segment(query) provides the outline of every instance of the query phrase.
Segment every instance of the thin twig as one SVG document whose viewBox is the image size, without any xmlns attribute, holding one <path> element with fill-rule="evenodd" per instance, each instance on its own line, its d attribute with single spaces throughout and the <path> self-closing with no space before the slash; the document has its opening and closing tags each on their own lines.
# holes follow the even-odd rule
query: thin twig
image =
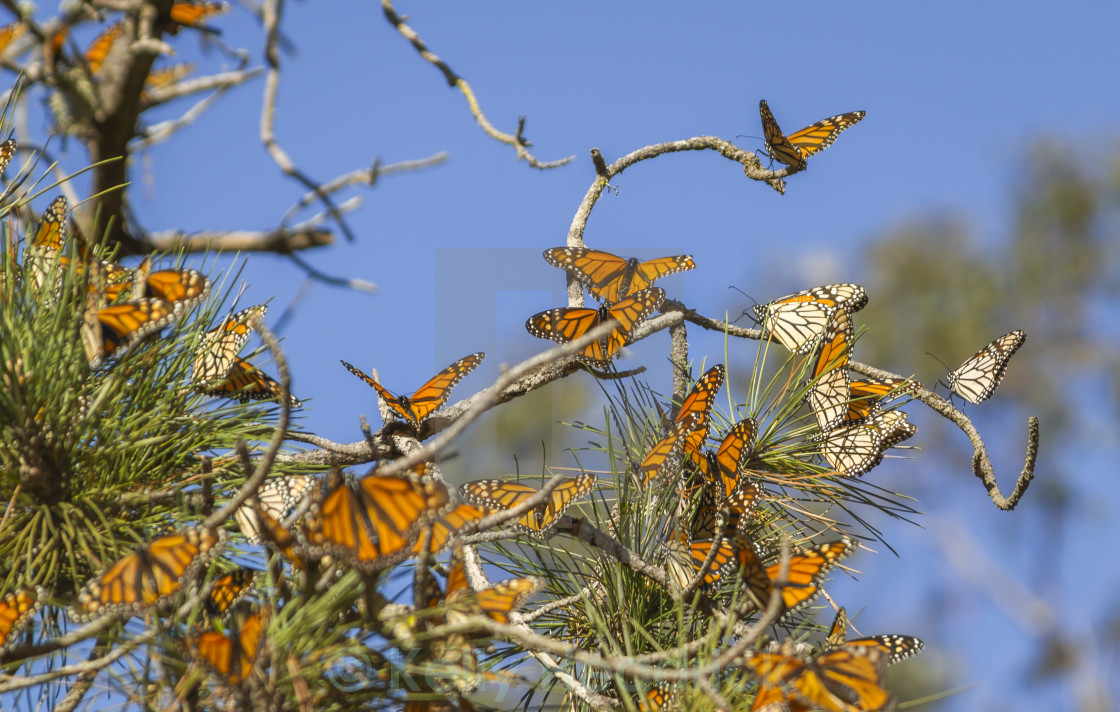
<svg viewBox="0 0 1120 712">
<path fill-rule="evenodd" d="M 502 143 L 513 146 L 517 152 L 518 160 L 524 160 L 531 166 L 542 170 L 562 166 L 573 160 L 573 156 L 550 162 L 541 162 L 526 149 L 532 144 L 522 136 L 525 121 L 524 116 L 520 118 L 516 134 L 512 135 L 498 131 L 486 118 L 468 82 L 457 74 L 441 59 L 430 50 L 419 36 L 396 11 L 391 0 L 382 0 L 381 5 L 386 18 L 404 38 L 408 40 L 423 58 L 438 68 L 450 86 L 459 89 L 463 94 L 475 119 L 486 133 Z"/>
</svg>

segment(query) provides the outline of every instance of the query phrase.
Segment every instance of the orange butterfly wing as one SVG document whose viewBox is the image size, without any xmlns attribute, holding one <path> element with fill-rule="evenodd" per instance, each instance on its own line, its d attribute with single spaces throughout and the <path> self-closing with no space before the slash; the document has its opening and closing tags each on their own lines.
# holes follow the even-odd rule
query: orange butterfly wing
<svg viewBox="0 0 1120 712">
<path fill-rule="evenodd" d="M 535 336 L 563 343 L 569 342 L 585 334 L 608 319 L 615 319 L 621 325 L 604 338 L 587 345 L 578 357 L 596 367 L 606 368 L 616 353 L 630 341 L 632 331 L 638 324 L 661 305 L 665 297 L 664 289 L 653 287 L 634 294 L 609 307 L 605 305 L 598 310 L 582 308 L 557 308 L 534 315 L 526 323 L 526 329 Z"/>
<path fill-rule="evenodd" d="M 254 400 L 277 398 L 281 397 L 281 384 L 258 368 L 240 357 L 236 357 L 225 379 L 216 384 L 208 384 L 198 390 L 202 393 L 215 396 L 235 398 L 242 403 Z M 303 402 L 289 393 L 289 405 L 293 408 L 301 406 Z"/>
<path fill-rule="evenodd" d="M 0 654 L 14 646 L 15 642 L 24 626 L 28 623 L 42 605 L 45 595 L 43 591 L 33 588 L 27 588 L 14 591 L 0 599 Z"/>
<path fill-rule="evenodd" d="M 716 394 L 723 385 L 725 377 L 725 367 L 720 363 L 708 370 L 695 384 L 682 403 L 675 420 L 679 423 L 691 413 L 697 413 L 701 416 L 695 428 L 686 438 L 683 444 L 684 450 L 695 465 L 700 466 L 700 460 L 704 458 L 701 449 L 707 438 L 710 426 L 710 413 Z"/>
<path fill-rule="evenodd" d="M 650 286 L 659 278 L 679 272 L 694 269 L 695 264 L 689 254 L 658 258 L 642 262 L 635 258 L 625 259 L 609 253 L 586 248 L 564 247 L 545 250 L 543 257 L 552 265 L 571 272 L 598 299 L 613 304 Z"/>
<path fill-rule="evenodd" d="M 108 26 L 98 34 L 85 51 L 85 58 L 92 74 L 97 74 L 116 41 L 124 31 L 125 27 L 123 22 L 117 22 Z"/>
</svg>

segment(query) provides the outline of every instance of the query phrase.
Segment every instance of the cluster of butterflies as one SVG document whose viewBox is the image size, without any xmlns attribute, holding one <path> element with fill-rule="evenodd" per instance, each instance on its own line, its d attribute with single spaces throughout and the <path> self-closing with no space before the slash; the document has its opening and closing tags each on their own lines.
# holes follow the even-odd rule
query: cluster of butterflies
<svg viewBox="0 0 1120 712">
<path fill-rule="evenodd" d="M 162 32 L 177 34 L 182 27 L 189 27 L 208 32 L 217 32 L 213 28 L 200 24 L 208 18 L 228 12 L 231 6 L 223 2 L 206 2 L 198 3 L 180 2 L 172 5 L 165 17 L 157 18 L 156 27 Z M 79 64 L 84 65 L 90 76 L 98 76 L 114 49 L 123 46 L 117 42 L 136 26 L 131 20 L 121 19 L 106 26 L 93 40 L 80 55 Z M 177 63 L 151 71 L 146 80 L 146 87 L 153 88 L 168 86 L 181 80 L 194 70 L 193 63 Z M 8 49 L 26 33 L 27 25 L 21 22 L 16 22 L 0 28 L 0 56 L 6 54 Z M 69 35 L 70 24 L 63 24 L 47 41 L 51 63 L 56 65 L 63 56 L 62 50 Z M 17 50 L 16 55 L 28 49 L 29 45 Z"/>
<path fill-rule="evenodd" d="M 748 417 L 732 426 L 715 451 L 702 449 L 709 436 L 712 404 L 725 379 L 725 368 L 718 364 L 707 371 L 696 383 L 683 402 L 666 436 L 654 445 L 636 469 L 637 484 L 643 491 L 655 479 L 665 480 L 677 496 L 677 521 L 667 534 L 664 547 L 667 571 L 677 588 L 685 592 L 698 588 L 713 593 L 725 584 L 742 582 L 746 594 L 758 608 L 764 608 L 775 593 L 780 596 L 783 616 L 805 607 L 817 594 L 830 569 L 854 551 L 854 543 L 845 537 L 792 554 L 787 575 L 783 577 L 780 562 L 764 563 L 764 554 L 748 534 L 762 490 L 760 480 L 745 467 L 755 448 L 756 423 Z M 678 452 L 682 454 L 683 474 L 679 485 L 668 477 L 669 464 Z"/>
<path fill-rule="evenodd" d="M 60 195 L 49 204 L 26 248 L 22 268 L 26 288 L 40 292 L 48 290 L 47 301 L 57 296 L 67 272 L 84 279 L 88 285 L 80 335 L 91 368 L 97 368 L 110 357 L 118 356 L 136 343 L 158 334 L 179 321 L 207 298 L 211 282 L 196 270 L 184 268 L 153 269 L 150 258 L 134 269 L 95 257 L 91 247 L 68 219 L 68 202 Z M 254 327 L 266 313 L 267 305 L 258 305 L 227 316 L 217 328 L 203 335 L 194 355 L 192 387 L 205 394 L 241 400 L 277 398 L 281 393 L 281 384 L 238 355 Z M 0 164 L 12 154 L 0 146 Z M 302 402 L 290 396 L 291 407 L 298 407 Z"/>
<path fill-rule="evenodd" d="M 744 667 L 757 680 L 750 712 L 789 712 L 821 709 L 833 712 L 875 712 L 893 708 L 893 700 L 882 684 L 885 668 L 919 653 L 925 644 L 915 636 L 887 634 L 847 639 L 848 622 L 845 609 L 840 607 L 822 647 L 812 654 L 802 654 L 788 641 L 772 646 L 771 651 L 751 653 L 744 662 Z M 641 706 L 646 712 L 658 712 L 672 704 L 678 691 L 672 686 L 662 683 L 649 688 Z"/>
<path fill-rule="evenodd" d="M 583 348 L 576 357 L 594 367 L 602 369 L 632 340 L 633 331 L 640 323 L 661 306 L 666 296 L 663 289 L 651 286 L 655 280 L 668 275 L 694 269 L 696 265 L 688 254 L 641 261 L 583 247 L 557 247 L 543 252 L 544 259 L 550 264 L 566 271 L 582 284 L 602 304 L 598 309 L 565 307 L 548 310 L 529 317 L 525 327 L 532 335 L 565 344 L 583 336 L 601 325 L 613 320 L 617 325 L 611 332 Z"/>
<path fill-rule="evenodd" d="M 295 476 L 269 479 L 234 515 L 239 528 L 250 543 L 264 542 L 281 553 L 295 570 L 337 562 L 366 574 L 374 574 L 422 552 L 428 562 L 459 534 L 473 530 L 486 515 L 515 508 L 536 497 L 542 501 L 507 522 L 519 531 L 544 537 L 573 503 L 596 488 L 596 476 L 586 475 L 567 479 L 543 498 L 533 487 L 499 480 L 481 480 L 462 485 L 457 494 L 451 492 L 424 462 L 402 476 L 373 473 L 354 481 L 335 469 L 324 487 L 317 477 Z M 156 538 L 109 565 L 81 589 L 68 612 L 75 622 L 84 623 L 103 616 L 130 617 L 155 609 L 164 610 L 180 600 L 188 585 L 218 572 L 203 590 L 206 622 L 185 641 L 193 654 L 231 688 L 236 688 L 257 669 L 271 610 L 241 599 L 253 591 L 255 571 L 244 567 L 232 569 L 217 557 L 228 537 L 226 531 L 198 524 Z M 501 623 L 541 587 L 541 581 L 531 577 L 513 578 L 477 591 L 470 590 L 464 571 L 461 548 L 457 543 L 449 565 L 446 585 L 441 589 L 432 575 L 417 590 L 418 607 L 442 607 L 441 615 L 425 618 L 430 625 L 461 620 L 464 616 L 482 615 Z M 27 588 L 8 595 L 0 605 L 0 656 L 11 647 L 47 597 L 42 590 Z M 475 666 L 471 640 L 454 638 L 437 645 L 436 656 L 454 654 L 469 670 Z M 313 498 L 300 524 L 287 527 L 281 521 L 307 497 Z M 209 619 L 223 619 L 225 631 L 209 630 Z"/>
</svg>

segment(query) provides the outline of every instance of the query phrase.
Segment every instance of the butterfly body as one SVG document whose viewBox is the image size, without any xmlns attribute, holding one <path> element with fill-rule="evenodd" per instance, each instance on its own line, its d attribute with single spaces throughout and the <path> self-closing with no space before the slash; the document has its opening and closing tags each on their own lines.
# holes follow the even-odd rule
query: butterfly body
<svg viewBox="0 0 1120 712">
<path fill-rule="evenodd" d="M 696 265 L 690 255 L 680 255 L 641 261 L 636 258 L 624 258 L 608 253 L 581 247 L 559 247 L 546 250 L 543 254 L 544 259 L 552 265 L 567 271 L 577 278 L 597 298 L 608 304 L 612 304 L 647 288 L 657 279 L 672 274 L 693 269 Z"/>
<path fill-rule="evenodd" d="M 767 151 L 771 158 L 797 170 L 804 170 L 807 158 L 831 145 L 840 134 L 863 119 L 866 115 L 865 111 L 850 112 L 829 117 L 788 135 L 783 133 L 765 100 L 761 100 L 759 105 Z"/>
<path fill-rule="evenodd" d="M 618 322 L 620 326 L 602 338 L 586 346 L 576 357 L 598 368 L 606 368 L 615 355 L 626 345 L 631 342 L 632 332 L 639 323 L 660 307 L 665 298 L 665 291 L 658 287 L 650 287 L 623 299 L 612 305 L 605 303 L 598 309 L 563 307 L 545 311 L 532 316 L 526 323 L 526 328 L 532 335 L 562 343 L 567 343 L 576 339 L 612 319 Z"/>
</svg>

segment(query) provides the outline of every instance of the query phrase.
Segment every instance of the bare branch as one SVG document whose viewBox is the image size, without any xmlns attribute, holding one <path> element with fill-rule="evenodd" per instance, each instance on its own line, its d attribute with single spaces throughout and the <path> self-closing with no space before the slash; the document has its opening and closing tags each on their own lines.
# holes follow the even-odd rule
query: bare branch
<svg viewBox="0 0 1120 712">
<path fill-rule="evenodd" d="M 542 170 L 562 166 L 573 160 L 573 156 L 550 162 L 541 162 L 527 150 L 532 144 L 522 137 L 525 121 L 525 117 L 520 117 L 516 134 L 512 135 L 501 132 L 491 125 L 483 113 L 473 92 L 467 81 L 458 75 L 441 59 L 429 50 L 417 33 L 397 13 L 390 0 L 382 0 L 382 10 L 386 18 L 404 38 L 410 42 L 423 58 L 438 68 L 443 74 L 450 87 L 457 87 L 463 94 L 475 119 L 486 133 L 498 141 L 514 147 L 517 152 L 518 160 L 524 160 L 531 166 Z"/>
<path fill-rule="evenodd" d="M 239 251 L 268 252 L 287 254 L 294 251 L 327 246 L 334 244 L 333 235 L 325 229 L 293 227 L 266 231 L 206 231 L 189 234 L 181 231 L 164 231 L 147 235 L 147 239 L 153 248 L 162 251 L 182 250 L 189 253 L 196 253 L 221 250 L 227 252 Z"/>
</svg>

